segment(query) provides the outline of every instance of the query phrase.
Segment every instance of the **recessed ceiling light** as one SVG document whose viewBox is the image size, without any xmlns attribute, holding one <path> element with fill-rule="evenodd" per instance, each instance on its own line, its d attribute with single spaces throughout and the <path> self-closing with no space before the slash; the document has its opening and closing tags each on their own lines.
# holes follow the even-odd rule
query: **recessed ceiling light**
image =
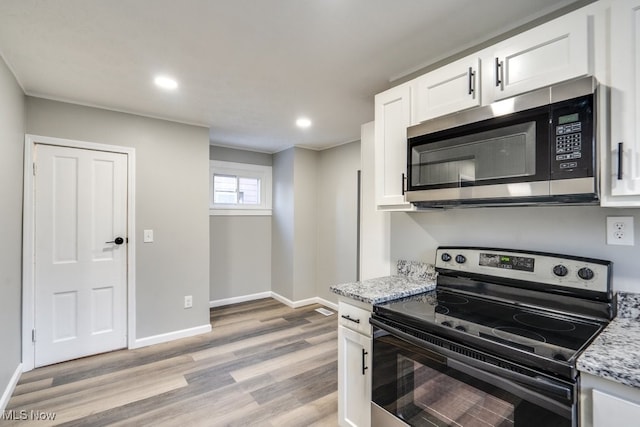
<svg viewBox="0 0 640 427">
<path fill-rule="evenodd" d="M 163 76 L 159 76 L 154 79 L 154 83 L 158 86 L 164 89 L 168 89 L 171 90 L 176 89 L 178 85 L 176 81 L 173 79 L 169 77 Z"/>
<path fill-rule="evenodd" d="M 301 128 L 307 128 L 311 126 L 311 120 L 307 118 L 300 118 L 296 120 L 296 125 Z"/>
</svg>

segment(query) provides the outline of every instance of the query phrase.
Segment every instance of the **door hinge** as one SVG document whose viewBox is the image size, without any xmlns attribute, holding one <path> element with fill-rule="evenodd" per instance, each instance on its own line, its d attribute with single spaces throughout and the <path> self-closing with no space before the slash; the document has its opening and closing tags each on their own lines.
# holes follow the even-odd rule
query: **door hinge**
<svg viewBox="0 0 640 427">
<path fill-rule="evenodd" d="M 34 342 L 35 344 L 36 340 L 36 330 L 34 329 L 32 329 L 32 342 Z"/>
<path fill-rule="evenodd" d="M 35 177 L 36 173 L 36 165 L 37 164 L 33 163 L 33 174 Z"/>
</svg>

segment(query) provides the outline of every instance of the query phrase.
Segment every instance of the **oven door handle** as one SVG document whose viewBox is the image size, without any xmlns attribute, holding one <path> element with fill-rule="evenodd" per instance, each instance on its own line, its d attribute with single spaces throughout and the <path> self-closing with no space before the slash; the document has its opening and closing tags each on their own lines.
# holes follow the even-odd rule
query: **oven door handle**
<svg viewBox="0 0 640 427">
<path fill-rule="evenodd" d="M 525 376 L 526 380 L 517 382 L 528 385 L 534 385 L 537 389 L 551 393 L 555 395 L 561 396 L 567 400 L 571 399 L 572 388 L 553 383 L 541 377 L 534 377 L 532 378 Z M 500 376 L 498 376 L 493 373 L 484 371 L 475 367 L 466 364 L 452 358 L 448 358 L 447 365 L 455 369 L 468 374 L 482 380 L 495 383 L 498 380 L 505 380 Z M 497 368 L 501 371 L 501 375 L 504 375 L 504 370 Z M 492 370 L 493 365 L 490 365 Z"/>
<path fill-rule="evenodd" d="M 549 393 L 570 404 L 573 400 L 574 390 L 572 386 L 553 382 L 541 376 L 533 377 L 509 370 L 450 350 L 420 339 L 383 323 L 371 317 L 369 323 L 401 339 L 420 347 L 428 349 L 447 357 L 448 366 L 464 371 L 479 379 L 483 380 L 483 378 L 489 382 L 498 383 L 504 385 L 508 383 L 514 384 L 515 383 L 527 386 L 533 386 L 535 389 Z M 438 341 L 450 342 L 441 337 L 437 337 Z M 456 343 L 454 345 L 460 347 L 466 346 Z M 470 349 L 478 353 L 482 353 L 478 350 Z M 429 335 L 423 331 L 424 334 Z"/>
</svg>

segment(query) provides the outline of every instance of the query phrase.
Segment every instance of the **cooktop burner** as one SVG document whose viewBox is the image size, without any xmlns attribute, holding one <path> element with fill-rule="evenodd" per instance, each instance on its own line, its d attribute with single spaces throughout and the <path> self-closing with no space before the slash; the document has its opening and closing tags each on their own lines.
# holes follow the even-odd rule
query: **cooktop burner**
<svg viewBox="0 0 640 427">
<path fill-rule="evenodd" d="M 523 338 L 526 340 L 530 340 L 539 341 L 544 343 L 546 341 L 545 337 L 535 332 L 515 327 L 507 326 L 499 326 L 492 329 L 493 334 L 500 338 L 507 340 L 514 339 L 514 336 Z"/>
<path fill-rule="evenodd" d="M 526 326 L 537 329 L 548 331 L 555 331 L 566 332 L 576 330 L 576 325 L 569 321 L 528 313 L 519 313 L 514 315 L 513 319 L 517 322 Z"/>
</svg>

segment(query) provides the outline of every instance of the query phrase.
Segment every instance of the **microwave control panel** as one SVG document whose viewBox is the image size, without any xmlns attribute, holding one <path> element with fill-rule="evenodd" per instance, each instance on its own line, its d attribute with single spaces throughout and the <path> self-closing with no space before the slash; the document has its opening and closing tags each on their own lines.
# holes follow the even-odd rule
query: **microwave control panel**
<svg viewBox="0 0 640 427">
<path fill-rule="evenodd" d="M 564 102 L 553 110 L 551 127 L 552 139 L 552 174 L 557 179 L 584 176 L 592 176 L 593 157 L 592 148 L 593 144 L 592 139 L 593 129 L 592 96 L 587 96 Z"/>
<path fill-rule="evenodd" d="M 577 167 L 577 159 L 582 158 L 582 122 L 577 120 L 579 115 L 576 113 L 559 117 L 559 121 L 569 120 L 571 123 L 557 125 L 555 128 L 555 145 L 556 153 L 555 160 L 562 162 L 559 166 L 562 169 Z"/>
</svg>

